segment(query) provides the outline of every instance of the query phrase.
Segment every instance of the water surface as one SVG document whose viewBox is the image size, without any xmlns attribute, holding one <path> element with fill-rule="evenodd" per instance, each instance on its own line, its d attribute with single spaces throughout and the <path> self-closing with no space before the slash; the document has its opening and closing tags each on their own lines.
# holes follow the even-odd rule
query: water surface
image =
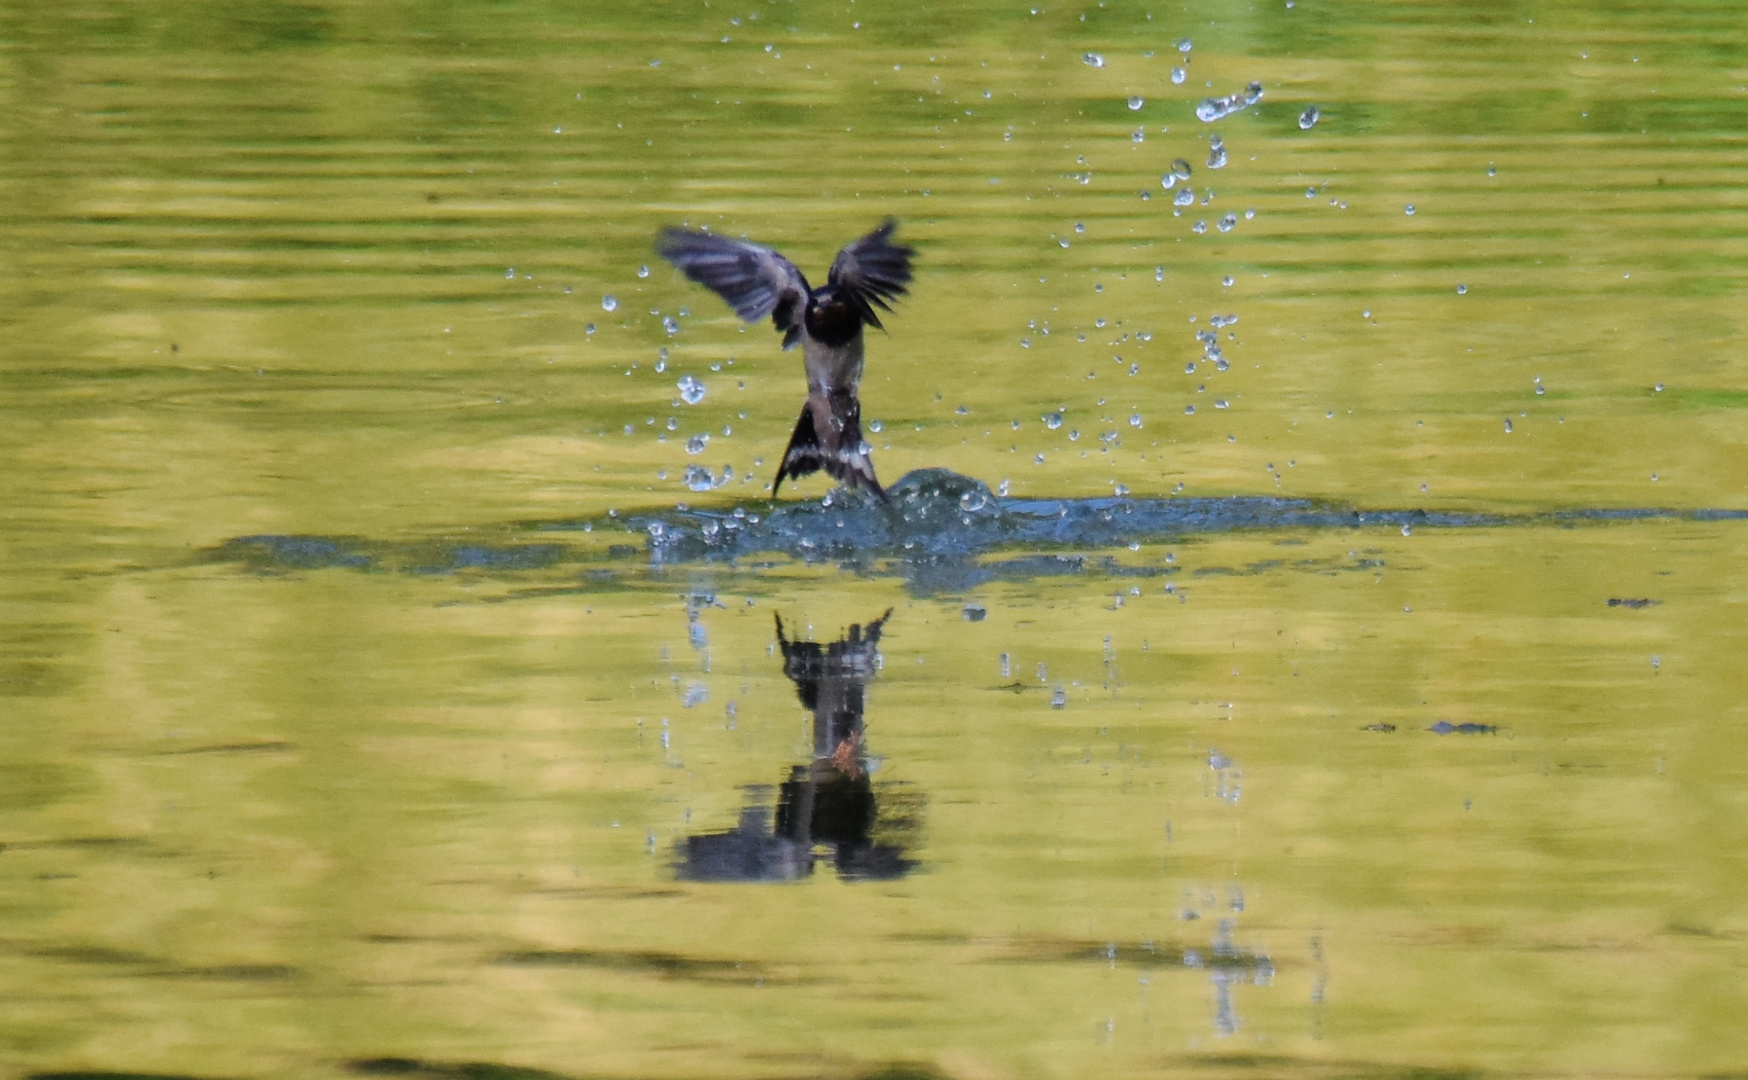
<svg viewBox="0 0 1748 1080">
<path fill-rule="evenodd" d="M 134 6 L 101 2 L 0 14 L 0 941 L 0 1063 L 10 1075 L 122 1073 L 188 1077 L 988 1077 L 1731 1073 L 1748 1061 L 1743 801 L 1744 367 L 1748 65 L 1742 17 L 1729 5 L 956 5 L 385 6 L 348 3 Z M 659 226 L 697 224 L 777 245 L 817 280 L 839 246 L 891 214 L 920 253 L 914 290 L 871 343 L 863 409 L 894 512 L 804 481 L 773 507 L 766 490 L 803 392 L 796 358 L 653 257 Z M 1260 99 L 1211 124 L 1195 111 L 1256 81 Z"/>
</svg>

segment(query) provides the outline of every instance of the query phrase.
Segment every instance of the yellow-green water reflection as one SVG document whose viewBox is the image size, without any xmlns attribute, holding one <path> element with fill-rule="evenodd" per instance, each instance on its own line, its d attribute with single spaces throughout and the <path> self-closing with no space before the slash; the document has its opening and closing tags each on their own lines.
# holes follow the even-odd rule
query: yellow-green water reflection
<svg viewBox="0 0 1748 1080">
<path fill-rule="evenodd" d="M 1699 519 L 1189 533 L 1109 550 L 987 551 L 967 567 L 753 555 L 731 564 L 651 563 L 644 541 L 605 524 L 687 503 L 756 512 L 802 393 L 796 358 L 653 259 L 654 230 L 684 220 L 776 243 L 817 277 L 839 244 L 890 213 L 921 251 L 916 289 L 871 344 L 865 402 L 883 478 L 940 465 L 1027 497 L 1292 495 L 1401 511 L 1743 508 L 1744 25 L 1728 6 L 1298 4 L 1228 6 L 712 6 L 18 5 L 0 16 L 0 707 L 0 1063 L 14 1076 L 86 1070 L 195 1076 L 738 1076 L 1397 1075 L 1420 1072 L 1694 1075 L 1741 1067 L 1744 957 L 1743 522 Z M 866 792 L 879 874 L 825 842 L 787 884 L 699 880 L 675 867 L 695 838 L 796 823 L 797 772 Z M 775 632 L 826 644 L 889 610 L 854 742 L 819 736 Z M 1259 79 L 1258 106 L 1210 126 L 1192 108 Z M 1161 171 L 1188 159 L 1196 200 L 1175 216 Z M 688 491 L 686 466 L 735 467 L 727 487 Z M 1195 335 L 1223 315 L 1223 371 Z M 234 543 L 260 535 L 316 538 L 303 550 Z M 676 401 L 683 374 L 710 387 L 696 407 Z M 1207 169 L 1211 133 L 1231 160 Z"/>
</svg>

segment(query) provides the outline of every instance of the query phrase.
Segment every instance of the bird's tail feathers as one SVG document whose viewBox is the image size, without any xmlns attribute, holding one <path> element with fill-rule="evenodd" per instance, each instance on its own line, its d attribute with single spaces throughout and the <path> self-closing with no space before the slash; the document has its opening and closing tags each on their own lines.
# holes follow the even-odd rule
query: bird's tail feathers
<svg viewBox="0 0 1748 1080">
<path fill-rule="evenodd" d="M 816 421 L 817 399 L 810 399 L 804 406 L 773 482 L 773 499 L 785 478 L 797 478 L 822 470 L 833 479 L 852 489 L 867 488 L 883 502 L 891 501 L 877 479 L 870 455 L 871 449 L 863 440 L 859 419 L 859 401 L 853 392 L 832 391 L 824 397 L 826 423 Z"/>
</svg>

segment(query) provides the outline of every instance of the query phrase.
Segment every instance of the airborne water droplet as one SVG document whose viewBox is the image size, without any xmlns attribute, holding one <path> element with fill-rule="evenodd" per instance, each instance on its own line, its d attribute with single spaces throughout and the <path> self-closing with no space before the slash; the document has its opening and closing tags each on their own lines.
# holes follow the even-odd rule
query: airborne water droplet
<svg viewBox="0 0 1748 1080">
<path fill-rule="evenodd" d="M 709 468 L 693 465 L 688 465 L 685 470 L 684 482 L 691 491 L 700 492 L 711 490 L 717 484 Z"/>
<path fill-rule="evenodd" d="M 1228 161 L 1228 153 L 1224 147 L 1222 139 L 1218 136 L 1214 136 L 1210 139 L 1209 148 L 1209 154 L 1207 165 L 1208 169 L 1217 169 L 1225 167 Z"/>
<path fill-rule="evenodd" d="M 602 297 L 601 303 L 602 309 L 608 312 L 612 312 L 617 309 L 619 302 L 616 296 L 612 294 L 607 294 Z"/>
<path fill-rule="evenodd" d="M 1209 98 L 1200 103 L 1195 110 L 1198 118 L 1205 122 L 1213 122 L 1224 118 L 1255 104 L 1263 95 L 1263 86 L 1258 82 L 1251 82 L 1244 91 L 1221 98 Z"/>
</svg>

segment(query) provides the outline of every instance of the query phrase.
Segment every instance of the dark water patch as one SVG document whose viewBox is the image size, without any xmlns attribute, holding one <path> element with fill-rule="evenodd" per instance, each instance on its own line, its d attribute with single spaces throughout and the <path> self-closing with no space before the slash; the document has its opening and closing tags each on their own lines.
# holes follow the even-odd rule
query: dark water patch
<svg viewBox="0 0 1748 1080">
<path fill-rule="evenodd" d="M 873 1071 L 854 1074 L 856 1080 L 946 1080 L 949 1075 L 930 1065 L 922 1063 L 894 1063 L 877 1068 Z"/>
<path fill-rule="evenodd" d="M 200 561 L 207 563 L 238 563 L 251 572 L 267 575 L 289 572 L 337 568 L 428 574 L 443 574 L 465 571 L 503 572 L 542 569 L 558 564 L 567 554 L 566 547 L 555 544 L 522 544 L 446 543 L 438 540 L 401 543 L 368 540 L 363 538 L 290 535 L 257 535 L 235 538 L 200 553 Z"/>
<path fill-rule="evenodd" d="M 207 552 L 205 562 L 240 562 L 248 569 L 262 573 L 341 567 L 361 569 L 371 567 L 371 558 L 362 552 L 365 541 L 353 538 L 329 538 L 306 536 L 257 535 L 232 539 Z"/>
<path fill-rule="evenodd" d="M 1306 499 L 1269 497 L 1024 499 L 999 497 L 981 482 L 940 468 L 909 472 L 889 489 L 891 504 L 884 505 L 864 493 L 835 491 L 819 501 L 783 503 L 752 511 L 743 506 L 634 511 L 610 520 L 536 525 L 543 529 L 620 529 L 641 534 L 654 563 L 714 561 L 783 554 L 808 562 L 899 558 L 911 563 L 960 559 L 1015 549 L 1086 551 L 1165 542 L 1205 534 L 1277 530 L 1440 529 L 1621 522 L 1666 519 L 1717 521 L 1748 519 L 1748 510 L 1675 510 L 1655 508 L 1580 509 L 1517 515 L 1426 509 L 1367 509 Z"/>
<path fill-rule="evenodd" d="M 1637 610 L 1661 604 L 1662 600 L 1646 598 L 1609 598 L 1606 603 L 1610 607 L 1620 607 Z"/>
<path fill-rule="evenodd" d="M 1152 968 L 1184 968 L 1242 972 L 1248 976 L 1267 979 L 1274 975 L 1274 964 L 1266 954 L 1243 949 L 1233 944 L 1230 938 L 1230 926 L 1223 926 L 1216 931 L 1213 943 L 1205 947 L 1187 946 L 1151 941 L 1126 942 L 1061 939 L 1031 939 L 994 943 L 967 939 L 950 943 L 975 946 L 995 944 L 999 951 L 987 959 L 996 963 L 1096 963 Z"/>
<path fill-rule="evenodd" d="M 657 976 L 663 978 L 700 980 L 714 982 L 751 982 L 755 980 L 769 981 L 770 974 L 754 963 L 720 959 L 703 958 L 658 951 L 629 951 L 586 949 L 529 950 L 504 953 L 495 958 L 494 963 L 509 966 L 601 969 Z"/>
<path fill-rule="evenodd" d="M 1729 521 L 1748 519 L 1748 510 L 1649 508 L 1582 509 L 1520 514 L 1414 509 L 1364 509 L 1312 500 L 1274 497 L 1021 499 L 999 497 L 980 481 L 941 468 L 910 472 L 891 487 L 889 505 L 861 492 L 833 491 L 820 500 L 706 507 L 684 504 L 575 520 L 506 524 L 504 542 L 425 540 L 398 542 L 344 536 L 256 535 L 234 538 L 198 554 L 202 563 L 231 563 L 261 575 L 334 568 L 419 574 L 506 573 L 576 568 L 575 584 L 538 589 L 538 595 L 625 586 L 614 565 L 644 559 L 650 569 L 697 563 L 730 563 L 755 571 L 764 559 L 837 564 L 850 573 L 902 576 L 914 594 L 953 594 L 995 582 L 1073 575 L 1150 576 L 1175 572 L 1176 567 L 1138 567 L 1092 553 L 1233 532 L 1368 530 L 1464 529 L 1628 523 L 1652 520 Z M 1342 559 L 1263 560 L 1240 567 L 1200 567 L 1195 574 L 1237 576 L 1281 572 L 1341 573 L 1383 566 L 1372 551 Z M 588 541 L 525 543 L 513 537 L 531 532 L 545 535 L 593 533 Z"/>
<path fill-rule="evenodd" d="M 345 1066 L 349 1071 L 366 1076 L 430 1078 L 434 1080 L 573 1080 L 569 1075 L 542 1069 L 487 1062 L 436 1062 L 404 1057 L 381 1057 L 348 1061 Z"/>
<path fill-rule="evenodd" d="M 621 515 L 622 528 L 645 533 L 652 560 L 685 562 L 781 553 L 806 561 L 849 560 L 879 555 L 910 560 L 963 558 L 1011 549 L 1081 550 L 1114 548 L 1202 534 L 1249 530 L 1353 528 L 1367 526 L 1487 527 L 1509 522 L 1502 516 L 1442 511 L 1364 511 L 1298 499 L 1260 497 L 1144 499 L 1125 497 L 1070 499 L 1001 498 L 980 481 L 942 469 L 912 471 L 891 487 L 889 506 L 861 493 L 833 492 L 820 501 L 777 504 L 763 512 L 701 508 Z M 549 528 L 597 526 L 594 522 Z"/>
<path fill-rule="evenodd" d="M 562 553 L 562 549 L 555 545 L 544 544 L 507 547 L 493 547 L 470 545 L 452 549 L 448 554 L 446 569 L 530 569 L 548 566 L 556 562 Z"/>
<path fill-rule="evenodd" d="M 148 966 L 159 962 L 154 958 L 137 952 L 98 946 L 69 945 L 32 948 L 22 950 L 28 955 L 39 958 L 77 964 L 100 966 L 133 967 Z"/>
<path fill-rule="evenodd" d="M 1438 721 L 1428 727 L 1427 731 L 1440 735 L 1456 734 L 1463 735 L 1488 734 L 1495 734 L 1498 730 L 1497 726 L 1470 722 L 1458 723 L 1453 723 L 1446 721 Z"/>
<path fill-rule="evenodd" d="M 147 973 L 151 977 L 171 979 L 184 979 L 241 982 L 279 982 L 302 978 L 303 972 L 294 966 L 274 964 L 235 964 L 224 965 L 174 967 Z"/>
<path fill-rule="evenodd" d="M 147 839 L 140 837 L 107 837 L 99 836 L 36 840 L 20 840 L 0 842 L 0 852 L 11 850 L 135 848 L 147 846 Z"/>
<path fill-rule="evenodd" d="M 188 755 L 274 753 L 290 751 L 294 749 L 294 743 L 278 740 L 208 745 L 159 751 L 161 756 L 181 756 Z"/>
</svg>

